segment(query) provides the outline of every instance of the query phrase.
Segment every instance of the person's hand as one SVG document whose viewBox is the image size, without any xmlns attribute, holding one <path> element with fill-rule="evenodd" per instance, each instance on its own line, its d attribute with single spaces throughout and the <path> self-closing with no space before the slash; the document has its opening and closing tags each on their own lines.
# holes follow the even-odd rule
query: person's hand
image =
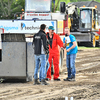
<svg viewBox="0 0 100 100">
<path fill-rule="evenodd" d="M 70 50 L 70 48 L 65 51 L 67 52 L 71 51 Z"/>
<path fill-rule="evenodd" d="M 67 43 L 67 39 L 66 38 L 65 43 Z"/>
</svg>

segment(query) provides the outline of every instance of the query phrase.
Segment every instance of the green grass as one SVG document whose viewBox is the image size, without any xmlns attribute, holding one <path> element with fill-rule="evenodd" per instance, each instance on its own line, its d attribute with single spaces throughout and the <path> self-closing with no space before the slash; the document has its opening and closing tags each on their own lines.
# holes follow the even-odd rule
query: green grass
<svg viewBox="0 0 100 100">
<path fill-rule="evenodd" d="M 100 47 L 90 47 L 78 46 L 78 49 L 100 49 Z"/>
</svg>

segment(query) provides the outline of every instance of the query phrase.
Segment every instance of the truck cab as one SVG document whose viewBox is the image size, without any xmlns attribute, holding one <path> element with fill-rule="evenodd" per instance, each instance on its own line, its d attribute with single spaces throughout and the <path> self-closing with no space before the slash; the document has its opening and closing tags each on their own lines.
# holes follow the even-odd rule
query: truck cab
<svg viewBox="0 0 100 100">
<path fill-rule="evenodd" d="M 80 7 L 80 17 L 79 26 L 79 30 L 82 32 L 91 32 L 89 31 L 94 32 L 99 31 L 99 27 L 98 18 L 98 9 L 97 11 L 96 7 Z"/>
</svg>

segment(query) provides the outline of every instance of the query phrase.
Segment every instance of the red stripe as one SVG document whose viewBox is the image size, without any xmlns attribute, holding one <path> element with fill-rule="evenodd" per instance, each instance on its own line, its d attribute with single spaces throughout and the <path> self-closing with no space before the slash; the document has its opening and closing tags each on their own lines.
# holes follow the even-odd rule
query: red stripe
<svg viewBox="0 0 100 100">
<path fill-rule="evenodd" d="M 0 28 L 1 29 L 2 29 L 2 33 L 4 33 L 4 29 L 3 28 Z"/>
<path fill-rule="evenodd" d="M 68 14 L 66 17 L 66 20 L 63 21 L 63 27 L 64 25 L 63 30 L 63 36 L 65 34 L 64 31 L 65 27 L 68 27 Z"/>
<path fill-rule="evenodd" d="M 64 31 L 65 27 L 68 27 L 68 20 L 64 20 L 63 23 L 63 36 L 65 34 Z"/>
</svg>

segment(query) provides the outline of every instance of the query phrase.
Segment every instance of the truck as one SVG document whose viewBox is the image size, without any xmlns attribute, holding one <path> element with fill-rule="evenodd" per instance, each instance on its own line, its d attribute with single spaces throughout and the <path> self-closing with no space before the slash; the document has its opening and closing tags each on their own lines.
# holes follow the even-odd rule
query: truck
<svg viewBox="0 0 100 100">
<path fill-rule="evenodd" d="M 0 30 L 4 29 L 4 31 L 0 31 L 0 37 L 1 39 L 0 44 L 1 42 L 0 48 L 1 46 L 0 53 L 0 69 L 0 78 L 5 79 L 19 79 L 28 81 L 32 81 L 33 79 L 35 63 L 34 58 L 34 51 L 32 45 L 32 38 L 28 38 L 31 37 L 33 37 L 34 34 L 38 32 L 41 24 L 43 23 L 47 25 L 47 27 L 51 26 L 52 24 L 56 25 L 56 21 L 50 21 L 46 20 L 44 21 L 40 20 L 35 22 L 34 20 L 0 20 L 1 24 L 0 25 Z"/>
</svg>

